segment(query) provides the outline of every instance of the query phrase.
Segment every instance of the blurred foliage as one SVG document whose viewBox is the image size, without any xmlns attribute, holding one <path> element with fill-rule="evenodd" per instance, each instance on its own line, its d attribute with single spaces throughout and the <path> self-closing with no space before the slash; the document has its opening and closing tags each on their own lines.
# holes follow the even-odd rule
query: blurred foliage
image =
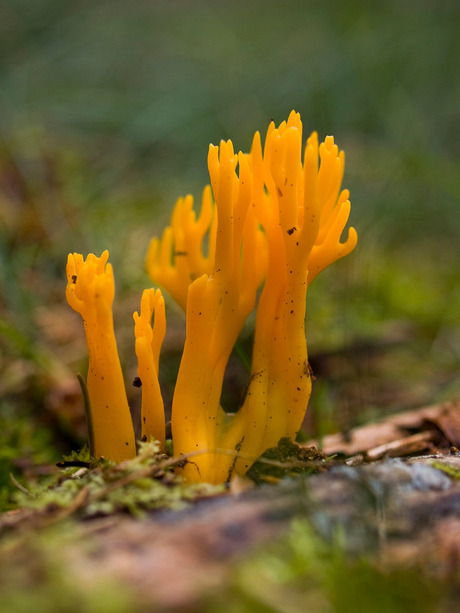
<svg viewBox="0 0 460 613">
<path fill-rule="evenodd" d="M 218 610 L 223 613 L 295 613 L 302 610 L 310 610 L 320 613 L 347 613 L 370 610 L 380 613 L 403 613 L 407 611 L 417 611 L 421 613 L 432 613 L 442 610 L 441 605 L 449 610 L 455 599 L 455 590 L 446 583 L 426 580 L 420 569 L 396 567 L 390 570 L 383 570 L 376 564 L 366 559 L 351 559 L 345 552 L 342 535 L 337 534 L 334 543 L 325 543 L 305 520 L 297 519 L 293 523 L 290 533 L 283 538 L 246 559 L 236 567 L 232 582 L 226 591 L 217 595 L 200 610 L 210 612 Z"/>
<path fill-rule="evenodd" d="M 420 613 L 436 613 L 455 609 L 456 598 L 455 585 L 451 580 L 427 580 L 422 568 L 406 568 L 400 565 L 388 570 L 381 569 L 377 563 L 361 558 L 354 559 L 345 552 L 343 535 L 337 534 L 333 543 L 326 543 L 305 520 L 295 519 L 288 533 L 270 544 L 265 545 L 242 560 L 235 561 L 227 585 L 203 595 L 201 600 L 179 610 L 190 613 L 296 613 L 303 610 L 311 610 L 320 613 L 350 613 L 357 611 L 371 610 L 377 613 L 401 613 L 416 611 Z M 178 608 L 163 608 L 146 601 L 144 584 L 129 586 L 113 578 L 95 581 L 87 577 L 82 590 L 82 579 L 69 571 L 69 555 L 78 556 L 71 522 L 34 534 L 20 534 L 0 547 L 0 604 L 3 610 L 18 613 L 28 613 L 38 608 L 54 613 L 78 613 L 83 610 L 93 613 L 143 612 L 148 610 L 171 611 Z M 80 573 L 84 578 L 88 571 L 81 567 Z M 23 585 L 27 589 L 16 590 L 17 585 Z"/>
<path fill-rule="evenodd" d="M 179 608 L 185 613 L 215 613 L 296 613 L 302 610 L 312 610 L 318 613 L 350 613 L 367 609 L 381 613 L 403 613 L 407 611 L 422 613 L 434 613 L 455 609 L 455 586 L 448 580 L 427 580 L 421 568 L 405 568 L 400 566 L 390 570 L 382 570 L 377 563 L 362 559 L 353 559 L 345 553 L 341 535 L 337 534 L 334 543 L 327 543 L 318 537 L 314 530 L 305 520 L 296 519 L 287 535 L 257 550 L 243 560 L 234 562 L 228 585 L 218 590 L 213 590 L 189 606 Z M 26 613 L 37 610 L 37 606 L 51 613 L 78 613 L 83 610 L 93 613 L 143 612 L 148 610 L 171 611 L 178 608 L 164 608 L 145 601 L 145 585 L 129 586 L 113 578 L 102 581 L 86 580 L 82 590 L 81 578 L 69 572 L 68 551 L 76 553 L 75 540 L 71 522 L 33 535 L 23 533 L 0 547 L 0 603 L 2 610 Z M 79 573 L 84 577 L 88 573 L 82 568 Z M 16 589 L 17 585 L 26 586 L 21 590 Z"/>
<path fill-rule="evenodd" d="M 22 476 L 24 463 L 49 462 L 84 441 L 83 408 L 74 372 L 86 369 L 84 336 L 81 324 L 64 302 L 66 253 L 110 250 L 117 281 L 115 316 L 121 357 L 129 382 L 135 374 L 131 313 L 137 308 L 141 290 L 150 283 L 143 270 L 148 239 L 164 227 L 176 198 L 190 191 L 198 198 L 207 179 L 206 158 L 208 143 L 231 137 L 237 149 L 248 150 L 255 129 L 264 132 L 271 117 L 281 122 L 293 107 L 301 113 L 306 131 L 316 129 L 321 137 L 331 132 L 347 156 L 344 186 L 351 189 L 352 209 L 351 222 L 359 231 L 357 252 L 320 276 L 309 293 L 307 332 L 312 365 L 317 378 L 305 428 L 321 434 L 391 410 L 442 400 L 460 394 L 460 287 L 458 281 L 458 237 L 460 233 L 459 119 L 457 66 L 460 49 L 460 14 L 456 0 L 322 1 L 277 1 L 171 0 L 98 0 L 0 0 L 0 397 L 2 470 Z M 183 317 L 169 304 L 167 337 L 161 368 L 166 400 L 171 397 L 183 330 Z M 10 479 L 1 475 L 2 501 L 9 505 Z M 128 386 L 132 408 L 137 411 L 140 394 Z M 230 392 L 243 386 L 239 372 L 229 383 Z"/>
<path fill-rule="evenodd" d="M 3 541 L 0 551 L 0 606 L 2 610 L 17 613 L 29 613 L 37 609 L 53 613 L 79 613 L 83 611 L 90 613 L 120 613 L 141 611 L 127 588 L 111 580 L 95 583 L 89 582 L 83 590 L 72 574 L 68 572 L 67 563 L 61 554 L 63 546 L 72 544 L 70 524 L 66 524 L 67 530 L 53 529 L 33 534 L 29 533 L 11 541 Z"/>
</svg>

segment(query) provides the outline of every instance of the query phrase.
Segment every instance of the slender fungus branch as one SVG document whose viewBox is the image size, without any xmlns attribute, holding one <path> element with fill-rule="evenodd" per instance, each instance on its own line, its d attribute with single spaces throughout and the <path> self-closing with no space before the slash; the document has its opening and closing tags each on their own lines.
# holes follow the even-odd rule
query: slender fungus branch
<svg viewBox="0 0 460 613">
<path fill-rule="evenodd" d="M 160 349 L 166 332 L 166 325 L 164 299 L 160 290 L 148 289 L 142 293 L 140 314 L 134 312 L 135 332 L 135 349 L 138 360 L 138 373 L 142 386 L 141 431 L 143 440 L 148 440 L 152 437 L 160 442 L 160 447 L 164 450 L 165 436 L 165 422 L 164 407 L 158 378 Z M 152 327 L 152 317 L 154 317 L 154 324 Z"/>
<path fill-rule="evenodd" d="M 311 391 L 311 385 L 304 325 L 307 288 L 315 274 L 340 257 L 351 251 L 356 244 L 356 232 L 351 228 L 348 242 L 340 244 L 340 235 L 348 219 L 349 203 L 344 203 L 344 194 L 337 200 L 343 172 L 343 157 L 329 136 L 319 149 L 321 164 L 318 170 L 318 146 L 315 132 L 307 141 L 303 165 L 301 159 L 302 125 L 298 114 L 292 112 L 288 120 L 275 129 L 273 123 L 268 129 L 263 156 L 259 134 L 255 135 L 251 156 L 254 191 L 253 195 L 256 213 L 267 235 L 269 260 L 264 286 L 257 309 L 250 387 L 236 420 L 244 422 L 245 437 L 239 448 L 241 452 L 257 458 L 266 449 L 277 444 L 281 434 L 295 438 L 303 420 Z M 233 469 L 242 475 L 251 465 L 241 456 Z M 235 445 L 235 438 L 228 443 Z M 309 274 L 312 266 L 314 274 Z"/>
<path fill-rule="evenodd" d="M 221 143 L 220 147 L 210 147 L 208 162 L 217 211 L 216 247 L 211 272 L 198 278 L 189 286 L 186 310 L 186 321 L 187 333 L 173 400 L 172 417 L 172 430 L 175 455 L 206 448 L 211 452 L 196 457 L 193 463 L 186 464 L 184 474 L 190 481 L 225 482 L 228 472 L 228 458 L 212 451 L 221 447 L 220 440 L 221 433 L 226 430 L 229 420 L 220 405 L 220 400 L 225 369 L 231 352 L 246 319 L 255 306 L 257 288 L 262 280 L 264 265 L 254 257 L 254 248 L 263 244 L 264 239 L 250 206 L 252 190 L 249 167 L 243 154 L 235 155 L 230 141 Z M 239 162 L 239 176 L 235 171 Z M 259 256 L 263 257 L 263 247 Z"/>
<path fill-rule="evenodd" d="M 113 325 L 112 305 L 115 291 L 112 267 L 107 263 L 109 252 L 105 250 L 99 258 L 90 253 L 84 261 L 81 254 L 69 254 L 66 268 L 67 280 L 66 297 L 70 306 L 82 316 L 84 323 L 89 356 L 89 366 L 87 378 L 87 386 L 91 410 L 95 455 L 118 462 L 134 457 L 136 453 L 134 434 L 117 348 Z"/>
</svg>

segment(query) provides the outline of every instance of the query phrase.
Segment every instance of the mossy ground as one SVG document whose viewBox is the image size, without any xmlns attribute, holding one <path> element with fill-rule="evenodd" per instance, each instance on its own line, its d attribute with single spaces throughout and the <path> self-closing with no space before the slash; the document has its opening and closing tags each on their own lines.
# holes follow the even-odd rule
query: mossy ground
<svg viewBox="0 0 460 613">
<path fill-rule="evenodd" d="M 297 515 L 286 532 L 256 548 L 249 548 L 244 556 L 232 557 L 226 564 L 225 582 L 210 590 L 200 589 L 200 582 L 192 593 L 189 606 L 180 606 L 181 611 L 210 613 L 216 611 L 224 612 L 295 613 L 306 608 L 320 613 L 332 611 L 340 613 L 371 609 L 381 613 L 413 611 L 419 613 L 436 613 L 455 609 L 458 589 L 458 569 L 450 575 L 440 577 L 430 571 L 429 561 L 420 559 L 420 563 L 382 563 L 372 550 L 350 553 L 346 544 L 348 537 L 338 525 L 331 538 L 325 538 L 309 520 Z M 151 609 L 172 612 L 178 609 L 156 603 L 142 582 L 120 580 L 120 571 L 116 578 L 99 571 L 93 579 L 84 567 L 87 555 L 97 562 L 98 554 L 91 542 L 91 516 L 116 512 L 106 530 L 112 527 L 112 538 L 121 538 L 113 532 L 120 511 L 135 513 L 138 523 L 145 522 L 148 530 L 153 531 L 163 528 L 145 515 L 145 509 L 158 505 L 137 495 L 125 482 L 115 500 L 104 494 L 99 500 L 105 502 L 97 509 L 90 500 L 80 501 L 77 493 L 68 501 L 66 488 L 56 489 L 51 500 L 46 496 L 36 499 L 34 506 L 42 519 L 48 513 L 49 523 L 29 523 L 4 534 L 0 546 L 0 604 L 3 610 L 28 613 L 38 606 L 52 613 L 76 613 L 83 609 L 95 613 L 116 613 L 128 610 L 136 613 Z M 171 508 L 183 507 L 185 498 L 192 509 L 191 493 L 182 491 L 182 500 L 165 498 L 162 503 Z M 168 590 L 175 591 L 175 578 L 189 571 L 178 566 L 168 577 Z M 92 479 L 93 493 L 107 490 L 107 485 Z M 71 512 L 67 517 L 57 515 L 57 505 L 62 511 L 67 505 Z M 85 537 L 82 541 L 82 520 L 86 520 Z M 363 507 L 363 519 L 366 523 L 369 519 Z M 95 476 L 100 475 L 101 467 L 95 467 Z M 297 481 L 309 478 L 297 475 Z M 145 577 L 147 569 L 138 570 Z M 214 530 L 211 518 L 209 530 Z M 71 477 L 62 483 L 73 482 Z"/>
<path fill-rule="evenodd" d="M 79 453 L 72 454 L 59 463 L 60 473 L 29 490 L 23 486 L 14 498 L 21 509 L 34 509 L 42 513 L 43 518 L 53 524 L 54 515 L 59 520 L 63 514 L 81 519 L 118 513 L 128 513 L 134 516 L 143 516 L 148 511 L 156 509 L 182 509 L 189 503 L 203 497 L 217 495 L 225 491 L 225 486 L 212 486 L 208 484 L 185 484 L 180 477 L 174 473 L 174 468 L 185 460 L 171 458 L 160 452 L 158 443 L 153 441 L 140 443 L 137 457 L 119 464 L 90 458 L 87 449 Z"/>
</svg>

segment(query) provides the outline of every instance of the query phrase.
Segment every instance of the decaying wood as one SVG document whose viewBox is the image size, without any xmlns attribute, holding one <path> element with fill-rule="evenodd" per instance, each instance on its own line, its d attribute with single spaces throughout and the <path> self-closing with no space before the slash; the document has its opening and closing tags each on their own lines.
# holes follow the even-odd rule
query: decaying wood
<svg viewBox="0 0 460 613">
<path fill-rule="evenodd" d="M 390 416 L 379 422 L 355 428 L 345 434 L 340 433 L 327 436 L 321 441 L 308 441 L 307 445 L 319 446 L 327 455 L 342 454 L 349 456 L 362 455 L 364 459 L 373 460 L 381 458 L 387 455 L 391 457 L 399 457 L 425 451 L 434 451 L 437 447 L 446 448 L 453 446 L 460 449 L 460 399 Z"/>
<path fill-rule="evenodd" d="M 230 496 L 204 501 L 187 511 L 162 513 L 151 516 L 146 522 L 126 517 L 96 520 L 83 526 L 79 543 L 69 548 L 67 552 L 73 573 L 85 582 L 114 577 L 131 587 L 147 601 L 169 608 L 178 608 L 188 605 L 201 595 L 219 587 L 228 574 L 231 562 L 250 551 L 254 546 L 274 538 L 286 527 L 286 518 L 289 513 L 290 498 L 282 496 L 277 499 L 272 495 L 258 496 L 254 492 L 240 496 Z M 86 543 L 87 547 L 82 548 L 82 542 Z"/>
<path fill-rule="evenodd" d="M 355 467 L 343 465 L 305 479 L 293 480 L 270 487 L 254 489 L 238 494 L 203 501 L 188 511 L 156 513 L 143 522 L 127 517 L 94 520 L 81 526 L 78 541 L 64 550 L 71 573 L 83 583 L 111 578 L 130 586 L 147 602 L 153 602 L 167 610 L 174 610 L 196 603 L 203 594 L 218 590 L 231 571 L 231 564 L 261 544 L 271 542 L 288 529 L 294 516 L 309 520 L 317 532 L 327 540 L 333 540 L 339 527 L 346 536 L 346 549 L 350 555 L 365 553 L 383 565 L 420 565 L 432 573 L 432 560 L 437 560 L 435 571 L 439 576 L 460 571 L 460 539 L 455 531 L 450 539 L 449 531 L 459 529 L 460 481 L 451 478 L 438 467 L 443 464 L 460 472 L 460 454 L 450 455 L 426 456 L 408 461 L 389 459 Z"/>
</svg>

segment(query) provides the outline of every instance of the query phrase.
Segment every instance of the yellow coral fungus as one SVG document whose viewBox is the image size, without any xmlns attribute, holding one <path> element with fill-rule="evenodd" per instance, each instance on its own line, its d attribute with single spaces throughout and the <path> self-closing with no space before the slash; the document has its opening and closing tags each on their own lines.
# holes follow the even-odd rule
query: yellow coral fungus
<svg viewBox="0 0 460 613">
<path fill-rule="evenodd" d="M 263 151 L 259 133 L 255 134 L 250 154 L 235 153 L 231 140 L 209 148 L 208 163 L 211 185 L 204 189 L 200 214 L 196 216 L 191 195 L 177 201 L 170 224 L 160 239 L 152 239 L 147 256 L 147 270 L 154 282 L 164 287 L 186 312 L 186 339 L 173 398 L 172 430 L 175 455 L 197 452 L 183 468 L 183 476 L 190 481 L 222 482 L 244 473 L 263 452 L 284 436 L 295 437 L 301 425 L 312 388 L 305 335 L 306 289 L 321 270 L 356 247 L 357 232 L 351 227 L 345 240 L 340 241 L 350 213 L 349 193 L 341 188 L 345 157 L 329 136 L 319 145 L 316 133 L 311 134 L 303 149 L 301 116 L 294 112 L 277 128 L 270 123 Z M 78 254 L 69 256 L 67 296 L 70 305 L 84 316 L 90 354 L 88 384 L 97 432 L 97 453 L 119 460 L 122 442 L 130 440 L 126 448 L 133 455 L 132 429 L 127 425 L 128 410 L 112 327 L 113 276 L 106 251 L 100 258 L 90 255 L 85 263 Z M 138 373 L 142 383 L 142 435 L 160 440 L 164 444 L 164 411 L 158 379 L 160 350 L 165 332 L 164 302 L 160 290 L 149 289 L 142 296 L 140 314 L 134 313 Z M 245 322 L 257 303 L 251 371 L 243 397 L 234 414 L 226 414 L 220 404 L 224 375 L 229 357 Z"/>
<path fill-rule="evenodd" d="M 124 385 L 122 372 L 118 355 L 113 325 L 112 305 L 115 291 L 112 267 L 107 262 L 109 253 L 105 250 L 99 258 L 90 253 L 85 261 L 80 253 L 69 254 L 66 268 L 67 280 L 66 297 L 70 306 L 82 316 L 84 322 L 89 356 L 89 364 L 87 383 L 94 440 L 94 452 L 96 456 L 101 456 L 114 461 L 120 461 L 134 457 L 136 453 L 134 433 Z"/>
<path fill-rule="evenodd" d="M 207 186 L 203 193 L 201 209 L 198 219 L 193 208 L 193 198 L 190 194 L 183 198 L 179 198 L 175 206 L 170 225 L 164 230 L 161 241 L 156 237 L 152 239 L 148 250 L 146 266 L 148 273 L 155 282 L 165 287 L 177 303 L 185 310 L 188 287 L 194 280 L 204 274 L 210 274 L 214 259 L 216 240 L 217 217 L 212 198 L 210 186 Z M 208 233 L 208 255 L 203 252 L 204 240 Z"/>
<path fill-rule="evenodd" d="M 259 134 L 255 135 L 251 154 L 235 156 L 231 140 L 210 148 L 208 163 L 215 203 L 213 214 L 211 195 L 206 190 L 200 217 L 195 221 L 191 197 L 178 201 L 170 226 L 159 240 L 152 241 L 146 266 L 153 280 L 164 286 L 186 311 L 187 335 L 173 402 L 172 425 L 175 454 L 203 450 L 184 469 L 187 479 L 217 482 L 231 478 L 233 473 L 243 474 L 255 459 L 282 436 L 295 436 L 301 425 L 311 392 L 311 382 L 304 328 L 307 286 L 320 271 L 355 248 L 357 235 L 352 227 L 345 242 L 339 242 L 350 211 L 347 191 L 340 192 L 345 157 L 329 136 L 319 147 L 316 132 L 308 139 L 302 160 L 302 124 L 299 115 L 294 112 L 277 129 L 272 122 L 268 130 L 263 154 Z M 255 305 L 256 291 L 264 276 L 265 280 L 257 308 L 252 366 L 243 404 L 234 416 L 226 415 L 219 404 L 224 373 L 233 346 L 248 314 Z M 203 236 L 209 230 L 209 253 L 205 258 L 202 252 Z"/>
<path fill-rule="evenodd" d="M 344 194 L 338 195 L 343 172 L 343 154 L 339 154 L 331 136 L 319 149 L 321 164 L 318 171 L 317 137 L 315 133 L 307 140 L 303 165 L 301 161 L 302 127 L 299 114 L 292 112 L 287 123 L 283 122 L 277 129 L 271 124 L 267 135 L 263 157 L 258 133 L 254 138 L 251 159 L 254 189 L 253 196 L 256 213 L 266 232 L 268 244 L 269 260 L 265 282 L 257 310 L 250 385 L 244 403 L 235 419 L 242 422 L 238 430 L 239 441 L 234 437 L 229 443 L 239 448 L 241 456 L 233 467 L 236 472 L 244 473 L 249 467 L 246 457 L 258 457 L 267 448 L 277 444 L 281 434 L 294 438 L 301 426 L 311 391 L 311 381 L 304 327 L 307 287 L 316 274 L 326 266 L 352 250 L 356 246 L 357 236 L 353 227 L 345 243 L 340 243 L 340 236 L 348 218 L 349 202 L 344 202 Z"/>
<path fill-rule="evenodd" d="M 246 319 L 255 306 L 257 290 L 262 280 L 262 266 L 256 250 L 263 238 L 251 206 L 252 184 L 249 166 L 243 153 L 235 156 L 231 142 L 221 143 L 221 148 L 210 146 L 208 162 L 216 202 L 217 216 L 216 245 L 211 274 L 204 274 L 191 284 L 188 291 L 186 318 L 187 334 L 173 400 L 172 417 L 172 432 L 175 453 L 185 453 L 192 450 L 210 450 L 195 458 L 193 464 L 186 465 L 185 472 L 191 479 L 215 482 L 226 480 L 228 456 L 223 458 L 216 450 L 221 447 L 220 435 L 226 428 L 228 419 L 219 404 L 225 370 L 231 352 Z M 239 161 L 239 177 L 234 171 Z M 224 466 L 222 470 L 217 469 L 222 460 Z"/>
<path fill-rule="evenodd" d="M 141 432 L 143 440 L 148 440 L 152 437 L 160 442 L 160 447 L 164 450 L 165 436 L 165 421 L 163 401 L 161 394 L 158 377 L 160 349 L 165 335 L 166 326 L 164 300 L 160 290 L 149 289 L 144 291 L 141 300 L 140 316 L 138 312 L 134 312 L 135 330 L 135 349 L 138 360 L 138 374 L 142 385 Z M 151 322 L 154 315 L 154 326 Z"/>
</svg>

